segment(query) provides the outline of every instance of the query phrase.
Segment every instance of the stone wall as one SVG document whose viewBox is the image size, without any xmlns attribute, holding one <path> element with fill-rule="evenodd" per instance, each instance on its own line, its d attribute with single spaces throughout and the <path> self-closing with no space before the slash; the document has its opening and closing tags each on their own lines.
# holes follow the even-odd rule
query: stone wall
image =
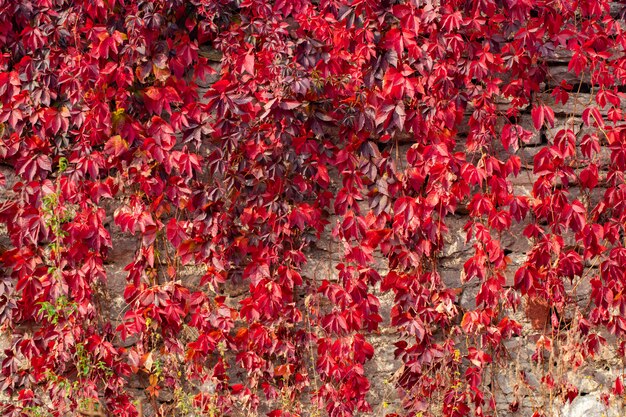
<svg viewBox="0 0 626 417">
<path fill-rule="evenodd" d="M 487 382 L 497 399 L 498 416 L 530 416 L 539 408 L 556 416 L 587 417 L 625 415 L 621 404 L 613 399 L 607 409 L 601 401 L 601 394 L 610 389 L 617 375 L 622 373 L 624 365 L 607 349 L 593 361 L 574 372 L 566 367 L 568 352 L 555 352 L 563 360 L 555 360 L 557 371 L 566 377 L 581 393 L 571 404 L 565 404 L 558 398 L 552 398 L 542 388 L 539 380 L 541 373 L 531 359 L 536 343 L 544 331 L 532 322 L 547 321 L 547 308 L 539 305 L 526 305 L 521 310 L 510 313 L 523 324 L 523 334 L 505 342 L 512 360 L 505 366 L 494 366 Z M 366 367 L 372 385 L 370 399 L 374 409 L 372 415 L 379 416 L 396 411 L 401 413 L 394 386 L 394 379 L 401 365 L 393 356 L 394 346 L 397 336 L 392 328 L 383 326 L 379 333 L 369 338 L 375 348 L 375 357 Z M 518 151 L 525 167 L 512 184 L 516 194 L 530 196 L 535 176 L 532 171 L 532 160 L 537 151 L 552 139 L 557 130 L 566 125 L 576 132 L 582 129 L 581 113 L 586 103 L 592 101 L 592 94 L 582 93 L 564 105 L 556 105 L 547 93 L 535 98 L 554 107 L 557 119 L 555 128 L 536 133 L 532 140 Z M 137 249 L 137 240 L 123 233 L 115 226 L 112 217 L 117 204 L 108 202 L 108 226 L 113 238 L 113 245 L 107 266 L 108 280 L 105 296 L 106 311 L 114 326 L 120 323 L 125 303 L 122 296 L 126 283 L 125 266 L 131 262 Z M 461 279 L 462 266 L 472 252 L 471 244 L 466 244 L 463 226 L 468 219 L 461 213 L 447 218 L 450 231 L 439 267 L 447 286 L 459 289 L 459 307 L 463 312 L 474 309 L 478 287 L 476 283 L 464 284 Z M 336 264 L 341 261 L 338 249 L 339 243 L 333 240 L 329 230 L 337 219 L 331 218 L 331 224 L 321 239 L 307 250 L 308 261 L 303 274 L 312 279 L 328 279 L 336 276 Z M 511 261 L 506 285 L 512 286 L 514 272 L 524 261 L 530 243 L 521 233 L 524 225 L 514 225 L 511 231 L 502 235 L 502 243 Z M 576 84 L 583 82 L 567 71 L 567 56 L 557 55 L 548 65 L 550 76 L 556 84 L 561 78 Z M 388 321 L 392 300 L 391 294 L 381 294 L 383 324 Z M 576 295 L 582 306 L 588 300 L 590 289 L 588 281 L 579 286 Z M 3 199 L 10 198 L 10 186 L 15 180 L 9 169 L 1 169 L 7 178 Z M 191 282 L 197 279 L 199 272 L 192 267 L 183 271 L 182 279 Z M 520 117 L 520 123 L 532 131 L 530 115 L 528 110 Z M 382 273 L 387 266 L 381 256 L 376 260 Z M 0 244 L 10 245 L 6 240 L 6 230 L 1 230 Z M 598 198 L 605 190 L 600 186 L 591 198 Z M 231 294 L 231 302 L 235 304 L 241 295 Z M 410 145 L 405 143 L 399 151 L 402 156 Z M 141 384 L 136 383 L 137 395 L 142 396 Z M 150 407 L 146 405 L 145 414 L 150 415 Z M 604 148 L 603 155 L 608 159 L 608 151 Z M 465 132 L 461 128 L 460 142 Z"/>
<path fill-rule="evenodd" d="M 523 325 L 522 334 L 505 342 L 510 358 L 509 363 L 493 365 L 485 383 L 496 397 L 498 417 L 531 416 L 538 410 L 547 416 L 562 417 L 609 417 L 626 415 L 626 408 L 622 398 L 605 395 L 610 392 L 617 376 L 623 376 L 625 365 L 616 355 L 610 334 L 602 334 L 609 341 L 599 355 L 574 370 L 572 352 L 560 351 L 555 341 L 552 372 L 570 383 L 579 392 L 572 402 L 565 400 L 565 392 L 559 396 L 547 391 L 540 380 L 545 373 L 545 367 L 540 367 L 532 358 L 540 338 L 549 332 L 549 306 L 529 302 L 523 298 L 522 308 L 509 314 Z M 581 116 L 584 108 L 596 102 L 592 87 L 583 73 L 580 78 L 567 70 L 570 54 L 558 50 L 554 57 L 547 62 L 548 82 L 543 85 L 545 91 L 564 80 L 585 92 L 571 95 L 567 104 L 557 104 L 548 92 L 537 94 L 533 100 L 549 105 L 555 112 L 555 126 L 535 132 L 530 113 L 532 102 L 520 115 L 518 123 L 534 134 L 531 140 L 521 146 L 517 153 L 521 159 L 523 168 L 519 175 L 511 180 L 515 195 L 531 196 L 536 176 L 533 172 L 533 157 L 542 147 L 552 142 L 559 129 L 572 129 L 579 140 L 592 129 L 584 127 Z M 402 413 L 393 383 L 402 364 L 394 359 L 394 342 L 398 340 L 395 330 L 384 326 L 379 333 L 369 338 L 375 348 L 375 357 L 366 367 L 372 386 L 369 399 L 374 408 L 373 416 L 394 412 Z M 459 307 L 462 312 L 475 309 L 479 282 L 463 283 L 461 277 L 464 262 L 473 254 L 472 243 L 466 243 L 463 228 L 469 218 L 460 209 L 458 214 L 452 215 L 446 219 L 450 232 L 446 237 L 446 245 L 439 264 L 439 271 L 446 285 L 459 291 Z M 327 233 L 308 253 L 309 262 L 303 272 L 309 277 L 319 276 L 327 279 L 335 273 L 335 265 L 341 260 L 337 250 L 339 244 Z M 515 272 L 525 261 L 531 242 L 522 234 L 525 224 L 515 224 L 503 235 L 500 242 L 511 260 L 506 277 L 506 286 L 512 287 Z M 582 279 L 575 288 L 567 287 L 581 309 L 588 308 L 591 287 L 588 280 Z M 378 293 L 382 306 L 384 323 L 388 321 L 393 295 Z M 599 169 L 607 169 L 611 152 L 604 146 L 600 153 Z M 603 196 L 606 190 L 601 183 L 590 195 L 591 203 L 597 203 Z M 460 128 L 459 137 L 460 149 L 467 132 L 465 121 Z M 386 271 L 385 260 L 381 256 L 376 260 L 382 274 Z M 407 143 L 399 147 L 401 159 L 411 145 Z M 571 188 L 572 197 L 578 197 L 580 192 L 577 188 Z M 507 110 L 507 101 L 502 99 L 501 110 Z M 338 219 L 332 218 L 330 228 Z M 585 273 L 595 267 L 587 266 Z M 606 115 L 606 110 L 601 110 L 601 114 Z"/>
</svg>

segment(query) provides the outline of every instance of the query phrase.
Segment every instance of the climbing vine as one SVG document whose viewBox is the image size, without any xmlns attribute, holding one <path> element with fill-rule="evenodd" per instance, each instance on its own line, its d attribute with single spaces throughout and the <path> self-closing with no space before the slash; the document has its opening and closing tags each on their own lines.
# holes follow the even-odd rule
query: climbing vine
<svg viewBox="0 0 626 417">
<path fill-rule="evenodd" d="M 578 368 L 609 342 L 616 355 L 624 356 L 626 261 L 626 137 L 623 109 L 626 64 L 623 5 L 602 0 L 382 0 L 157 0 L 0 0 L 0 156 L 3 190 L 0 214 L 6 247 L 0 256 L 0 325 L 8 344 L 1 363 L 2 416 L 63 415 L 79 412 L 135 416 L 146 406 L 159 416 L 193 412 L 210 416 L 267 413 L 270 417 L 324 414 L 340 417 L 371 413 L 366 365 L 378 354 L 371 341 L 382 327 L 393 329 L 395 356 L 401 363 L 394 381 L 404 415 L 487 416 L 497 412 L 492 380 L 494 367 L 511 360 L 505 341 L 524 336 L 518 313 L 525 304 L 547 309 L 533 360 L 541 370 L 541 390 L 570 402 L 579 392 L 554 366 L 554 358 Z M 451 238 L 451 218 L 465 215 L 464 238 L 473 251 L 464 261 L 460 283 L 478 285 L 474 309 L 459 308 L 460 288 L 445 284 L 440 263 Z M 137 249 L 128 265 L 122 312 L 116 317 L 106 294 L 112 235 L 135 239 Z M 333 240 L 333 270 L 313 276 L 304 272 L 312 250 L 326 240 Z M 514 266 L 501 240 L 519 224 L 530 244 L 522 264 Z M 555 81 L 547 63 L 559 58 L 568 64 L 568 76 Z M 589 284 L 592 298 L 586 306 L 576 301 L 576 289 Z M 532 177 L 532 190 L 513 186 L 519 176 Z M 620 376 L 606 396 L 624 394 Z M 383 313 L 381 298 L 392 297 L 391 313 Z M 549 412 L 537 404 L 536 417 Z M 147 401 L 137 398 L 137 383 Z"/>
</svg>

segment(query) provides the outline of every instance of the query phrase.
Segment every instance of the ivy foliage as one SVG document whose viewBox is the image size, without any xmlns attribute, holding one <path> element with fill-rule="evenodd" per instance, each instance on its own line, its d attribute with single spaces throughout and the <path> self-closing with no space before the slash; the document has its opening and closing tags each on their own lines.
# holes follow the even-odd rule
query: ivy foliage
<svg viewBox="0 0 626 417">
<path fill-rule="evenodd" d="M 365 366 L 377 353 L 370 340 L 383 325 L 391 329 L 400 366 L 395 381 L 405 415 L 494 416 L 496 405 L 486 370 L 508 359 L 505 340 L 522 335 L 522 326 L 512 315 L 523 301 L 548 303 L 551 314 L 534 359 L 539 362 L 561 342 L 562 319 L 568 316 L 567 363 L 577 368 L 598 352 L 607 332 L 615 336 L 612 346 L 622 354 L 626 325 L 626 241 L 626 136 L 622 106 L 626 61 L 621 5 L 602 0 L 155 0 L 0 0 L 0 159 L 5 187 L 0 216 L 10 242 L 0 257 L 0 324 L 10 341 L 0 369 L 0 389 L 12 398 L 2 404 L 2 416 L 63 415 L 87 407 L 121 416 L 136 416 L 140 406 L 130 381 L 140 380 L 155 413 L 188 412 L 222 415 L 268 412 L 271 417 L 308 415 L 311 409 L 336 417 L 371 412 Z M 451 217 L 466 212 L 465 238 L 473 250 L 464 263 L 461 281 L 479 285 L 474 310 L 460 311 L 457 290 L 443 283 L 440 261 L 450 236 Z M 137 249 L 128 265 L 122 317 L 110 317 L 105 295 L 110 275 L 106 268 L 114 232 L 136 241 Z M 312 247 L 330 230 L 336 246 L 330 250 L 340 258 L 334 273 L 312 277 L 302 272 Z M 513 267 L 501 239 L 520 223 L 531 244 L 522 265 Z M 541 384 L 571 401 L 578 391 L 548 368 Z M 546 62 L 565 61 L 571 77 L 555 81 Z M 581 308 L 574 297 L 577 286 L 591 285 L 591 301 Z M 382 317 L 380 297 L 389 293 L 394 300 L 389 317 Z M 532 189 L 521 189 L 512 183 L 520 174 L 532 177 Z M 571 111 L 581 115 L 579 123 L 560 124 L 560 117 Z M 529 161 L 520 152 L 544 137 Z M 621 378 L 612 391 L 622 394 Z"/>
</svg>

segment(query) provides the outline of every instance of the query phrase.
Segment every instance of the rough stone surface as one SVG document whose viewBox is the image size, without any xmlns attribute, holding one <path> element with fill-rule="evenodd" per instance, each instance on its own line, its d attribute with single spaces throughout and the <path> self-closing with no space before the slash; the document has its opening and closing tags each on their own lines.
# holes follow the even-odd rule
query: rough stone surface
<svg viewBox="0 0 626 417">
<path fill-rule="evenodd" d="M 598 395 L 587 395 L 585 396 L 579 396 L 573 400 L 571 404 L 565 404 L 560 411 L 562 417 L 618 417 L 622 415 L 616 406 L 608 407 L 604 404 Z"/>
<path fill-rule="evenodd" d="M 511 362 L 493 368 L 492 389 L 497 402 L 498 416 L 530 416 L 539 409 L 559 417 L 608 417 L 624 415 L 622 404 L 615 398 L 606 407 L 599 392 L 606 392 L 624 368 L 608 350 L 587 365 L 574 369 L 568 359 L 568 352 L 555 352 L 569 368 L 556 370 L 575 386 L 581 394 L 570 404 L 550 397 L 541 389 L 540 372 L 532 359 L 549 317 L 549 306 L 543 306 L 539 313 L 533 306 L 505 313 L 523 323 L 522 336 L 504 341 Z M 372 385 L 369 398 L 374 410 L 371 415 L 378 416 L 401 411 L 393 383 L 401 364 L 394 357 L 394 343 L 398 338 L 393 329 L 388 327 L 393 294 L 379 294 L 384 325 L 379 334 L 369 337 L 376 351 L 374 359 L 365 366 Z M 585 94 L 574 97 L 565 105 L 555 105 L 550 94 L 542 94 L 538 99 L 553 107 L 557 116 L 555 127 L 533 135 L 532 140 L 518 151 L 524 167 L 518 176 L 511 179 L 511 188 L 519 195 L 531 196 L 533 183 L 537 177 L 532 170 L 533 158 L 543 145 L 552 141 L 560 129 L 571 128 L 579 139 L 585 134 L 580 116 L 585 104 L 593 101 L 593 96 Z M 467 220 L 466 214 L 460 213 L 446 219 L 450 229 L 439 265 L 439 270 L 445 284 L 460 291 L 459 306 L 465 311 L 474 309 L 479 288 L 475 283 L 465 283 L 462 279 L 463 264 L 473 251 L 471 242 L 467 244 L 463 227 Z M 113 205 L 107 208 L 113 236 L 113 245 L 108 258 L 106 287 L 108 291 L 109 318 L 115 325 L 120 320 L 124 307 L 123 294 L 127 275 L 124 269 L 132 260 L 137 249 L 136 239 L 118 233 L 112 221 Z M 339 219 L 331 216 L 330 223 L 320 240 L 307 250 L 308 261 L 301 274 L 313 280 L 337 280 L 337 263 L 341 262 L 339 243 L 333 240 L 331 232 L 333 226 Z M 521 234 L 525 225 L 514 225 L 510 231 L 502 234 L 501 241 L 511 261 L 505 284 L 512 287 L 514 272 L 525 260 L 530 241 Z M 580 81 L 565 69 L 570 55 L 558 50 L 550 68 L 550 75 L 556 82 L 563 78 L 571 83 Z M 581 308 L 588 305 L 591 290 L 588 277 L 594 275 L 594 269 L 589 269 L 587 277 L 569 285 L 568 290 L 575 288 L 575 298 Z M 5 175 L 7 184 L 0 196 L 0 204 L 11 197 L 11 186 L 17 180 L 10 169 L 0 166 L 0 172 Z M 201 270 L 190 268 L 181 272 L 181 279 L 188 285 L 195 285 L 202 274 Z M 519 123 L 526 129 L 534 131 L 528 110 L 521 115 Z M 399 147 L 400 165 L 406 164 L 405 156 L 409 145 Z M 600 187 L 590 196 L 592 202 L 600 199 L 605 190 Z M 6 229 L 0 228 L 0 245 L 8 245 Z M 608 163 L 608 149 L 603 148 L 600 157 L 600 165 Z M 376 258 L 378 268 L 383 274 L 388 267 L 382 259 Z M 229 302 L 235 305 L 240 294 L 231 293 Z M 0 338 L 0 349 L 7 346 L 6 339 Z M 150 404 L 146 404 L 144 414 L 149 415 Z M 510 404 L 520 404 L 515 412 Z M 506 100 L 498 104 L 506 109 Z M 212 391 L 214 387 L 206 385 L 205 390 Z M 467 132 L 462 129 L 460 141 Z M 141 389 L 142 385 L 138 380 L 136 387 Z M 579 191 L 571 190 L 575 197 Z"/>
</svg>

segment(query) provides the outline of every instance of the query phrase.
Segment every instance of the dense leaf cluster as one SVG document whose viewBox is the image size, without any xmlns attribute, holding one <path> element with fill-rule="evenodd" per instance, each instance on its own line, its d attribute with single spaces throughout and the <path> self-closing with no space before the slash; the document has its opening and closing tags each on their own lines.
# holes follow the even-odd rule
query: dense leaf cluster
<svg viewBox="0 0 626 417">
<path fill-rule="evenodd" d="M 214 415 L 267 411 L 271 417 L 305 415 L 318 408 L 333 417 L 345 417 L 372 410 L 367 400 L 370 383 L 363 367 L 376 353 L 369 338 L 383 325 L 394 329 L 396 355 L 402 362 L 396 384 L 407 415 L 481 416 L 494 414 L 495 398 L 485 382 L 487 368 L 507 358 L 504 340 L 521 334 L 521 325 L 510 314 L 525 299 L 545 300 L 551 307 L 550 325 L 536 351 L 538 362 L 552 347 L 565 316 L 577 337 L 569 347 L 572 366 L 579 366 L 604 344 L 603 329 L 615 335 L 619 349 L 626 330 L 626 241 L 626 138 L 621 89 L 626 79 L 626 38 L 618 8 L 605 0 L 156 0 L 0 0 L 0 159 L 9 184 L 0 211 L 11 244 L 0 256 L 0 324 L 11 339 L 0 370 L 0 387 L 13 397 L 2 406 L 2 415 L 19 416 L 38 410 L 59 417 L 97 401 L 113 415 L 132 416 L 138 412 L 130 381 L 141 380 L 155 412 L 166 413 L 165 393 L 174 393 L 175 405 Z M 468 213 L 464 231 L 474 253 L 465 261 L 462 281 L 480 283 L 475 310 L 459 311 L 456 289 L 444 285 L 438 261 L 446 245 L 450 215 Z M 107 265 L 113 230 L 137 240 L 137 250 L 128 266 L 123 315 L 115 325 L 106 308 Z M 330 229 L 336 245 L 331 250 L 341 257 L 334 276 L 309 276 L 301 272 L 309 249 Z M 532 244 L 524 264 L 513 270 L 500 238 L 520 222 Z M 581 84 L 552 80 L 546 63 L 560 53 Z M 581 125 L 558 126 L 558 107 L 579 106 Z M 579 308 L 572 297 L 580 282 L 590 282 L 593 296 L 587 308 Z M 569 384 L 548 373 L 541 382 L 555 392 L 575 396 Z M 554 132 L 528 161 L 519 156 L 520 147 L 548 134 Z M 379 294 L 393 294 L 391 317 L 381 317 Z M 511 183 L 521 172 L 535 183 L 527 193 Z M 580 101 L 582 83 L 590 101 Z M 520 123 L 527 114 L 533 125 Z"/>
</svg>

